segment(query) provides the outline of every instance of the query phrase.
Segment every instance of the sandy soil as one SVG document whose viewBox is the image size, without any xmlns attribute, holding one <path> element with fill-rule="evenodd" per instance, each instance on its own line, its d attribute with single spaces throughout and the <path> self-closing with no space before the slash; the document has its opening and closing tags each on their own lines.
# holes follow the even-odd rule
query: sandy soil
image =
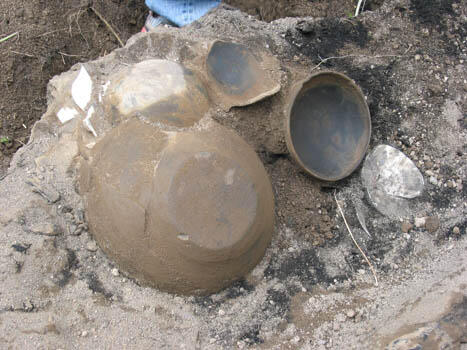
<svg viewBox="0 0 467 350">
<path fill-rule="evenodd" d="M 164 28 L 153 34 L 138 34 L 129 41 L 126 47 L 85 65 L 98 85 L 104 84 L 109 73 L 148 58 L 172 58 L 188 64 L 195 51 L 192 43 L 234 38 L 253 49 L 259 45 L 280 60 L 281 91 L 274 96 L 251 106 L 230 110 L 212 109 L 209 117 L 238 132 L 259 154 L 272 180 L 276 201 L 276 234 L 263 260 L 251 274 L 230 288 L 209 297 L 183 297 L 166 294 L 140 285 L 125 274 L 99 250 L 87 229 L 83 203 L 76 191 L 76 151 L 68 147 L 73 126 L 61 126 L 55 117 L 81 65 L 50 82 L 47 111 L 35 126 L 30 142 L 15 154 L 12 165 L 0 184 L 0 344 L 6 348 L 171 348 L 204 349 L 233 348 L 272 349 L 378 348 L 409 349 L 419 344 L 424 349 L 463 349 L 466 345 L 466 206 L 465 202 L 466 140 L 466 7 L 459 1 L 387 0 L 378 10 L 365 12 L 357 18 L 288 18 L 265 23 L 228 8 L 219 9 L 184 29 Z M 426 183 L 423 195 L 411 202 L 411 212 L 399 221 L 386 218 L 374 209 L 361 184 L 359 168 L 351 177 L 336 183 L 322 183 L 305 174 L 288 155 L 283 134 L 283 108 L 292 83 L 318 69 L 332 69 L 347 74 L 362 87 L 372 114 L 373 132 L 370 148 L 382 143 L 392 145 L 407 154 L 423 173 Z M 350 239 L 333 197 L 335 191 L 355 236 L 376 268 L 380 285 L 375 286 L 373 276 Z M 38 167 L 37 158 L 46 154 L 53 162 Z M 356 213 L 364 215 L 369 234 L 362 230 Z M 425 225 L 414 226 L 422 218 L 428 218 Z"/>
</svg>

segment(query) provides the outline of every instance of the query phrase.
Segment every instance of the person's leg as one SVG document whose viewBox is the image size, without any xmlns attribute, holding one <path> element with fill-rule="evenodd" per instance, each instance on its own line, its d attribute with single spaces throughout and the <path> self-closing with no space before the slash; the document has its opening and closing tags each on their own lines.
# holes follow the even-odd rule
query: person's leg
<svg viewBox="0 0 467 350">
<path fill-rule="evenodd" d="M 180 27 L 191 23 L 206 14 L 206 13 L 220 4 L 221 0 L 145 0 L 147 5 L 151 11 L 160 16 L 165 18 L 170 22 Z"/>
</svg>

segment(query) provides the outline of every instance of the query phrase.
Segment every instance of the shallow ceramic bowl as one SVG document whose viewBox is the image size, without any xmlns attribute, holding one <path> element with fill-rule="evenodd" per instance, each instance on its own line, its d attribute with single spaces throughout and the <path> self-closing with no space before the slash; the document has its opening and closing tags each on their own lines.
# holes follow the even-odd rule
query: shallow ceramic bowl
<svg viewBox="0 0 467 350">
<path fill-rule="evenodd" d="M 317 73 L 298 83 L 293 87 L 291 97 L 286 109 L 286 137 L 288 149 L 299 164 L 310 174 L 320 179 L 328 181 L 337 181 L 351 174 L 358 166 L 362 160 L 368 147 L 371 131 L 371 122 L 369 110 L 363 94 L 358 86 L 348 77 L 339 73 L 326 71 Z"/>
</svg>

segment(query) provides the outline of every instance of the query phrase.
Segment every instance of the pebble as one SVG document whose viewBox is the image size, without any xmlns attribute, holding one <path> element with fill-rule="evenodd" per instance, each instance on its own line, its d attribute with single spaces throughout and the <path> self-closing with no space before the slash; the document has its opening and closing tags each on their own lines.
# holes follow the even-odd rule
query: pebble
<svg viewBox="0 0 467 350">
<path fill-rule="evenodd" d="M 415 225 L 417 228 L 421 228 L 425 226 L 426 218 L 424 217 L 420 218 L 415 218 Z"/>
<path fill-rule="evenodd" d="M 50 203 L 56 203 L 59 199 L 60 201 L 60 193 L 54 189 L 54 188 L 47 184 L 42 184 L 37 178 L 33 178 L 31 179 L 27 179 L 26 182 L 28 185 L 32 186 L 32 192 L 33 192 L 37 193 L 43 197 Z"/>
<path fill-rule="evenodd" d="M 425 223 L 425 227 L 429 233 L 434 233 L 439 229 L 440 223 L 439 219 L 437 216 L 433 216 L 431 217 L 427 217 Z"/>
<path fill-rule="evenodd" d="M 81 334 L 82 337 L 87 337 L 88 336 L 88 332 L 87 331 L 83 331 Z"/>
<path fill-rule="evenodd" d="M 114 277 L 118 277 L 119 275 L 119 270 L 117 268 L 113 268 L 111 271 L 111 273 Z"/>
<path fill-rule="evenodd" d="M 97 251 L 98 248 L 96 243 L 93 241 L 91 241 L 87 243 L 86 248 L 89 251 L 93 252 Z"/>
<path fill-rule="evenodd" d="M 429 181 L 430 183 L 436 186 L 437 184 L 438 186 L 438 182 L 436 178 L 437 177 L 431 176 L 430 176 Z"/>
<path fill-rule="evenodd" d="M 421 59 L 421 55 L 417 54 L 414 56 L 414 57 L 416 61 L 419 61 Z"/>
<path fill-rule="evenodd" d="M 224 316 L 225 315 L 225 311 L 221 309 L 220 309 L 218 313 L 220 317 L 221 316 Z"/>
<path fill-rule="evenodd" d="M 298 344 L 300 342 L 300 338 L 297 334 L 297 336 L 294 337 L 289 341 L 293 344 Z"/>
<path fill-rule="evenodd" d="M 54 236 L 58 235 L 58 231 L 55 228 L 53 224 L 47 223 L 38 223 L 40 224 L 36 224 L 31 227 L 31 231 L 36 234 L 50 236 Z"/>
<path fill-rule="evenodd" d="M 413 227 L 413 226 L 410 222 L 406 221 L 404 221 L 401 226 L 401 229 L 403 233 L 408 233 Z"/>
<path fill-rule="evenodd" d="M 77 228 L 75 228 L 72 232 L 71 230 L 72 234 L 73 235 L 77 236 L 80 235 L 83 231 L 83 229 L 79 227 Z"/>
<path fill-rule="evenodd" d="M 456 226 L 453 228 L 453 232 L 455 235 L 459 235 L 460 233 L 460 228 Z"/>
<path fill-rule="evenodd" d="M 354 318 L 356 316 L 356 312 L 353 310 L 349 310 L 348 312 L 347 310 L 346 316 L 349 318 Z"/>
</svg>

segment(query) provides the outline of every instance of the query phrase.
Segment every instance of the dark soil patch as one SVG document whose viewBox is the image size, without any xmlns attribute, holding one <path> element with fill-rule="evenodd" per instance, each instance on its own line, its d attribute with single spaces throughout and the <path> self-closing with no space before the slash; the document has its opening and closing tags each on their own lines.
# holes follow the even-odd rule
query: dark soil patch
<svg viewBox="0 0 467 350">
<path fill-rule="evenodd" d="M 102 295 L 107 299 L 108 299 L 112 298 L 113 294 L 105 288 L 101 281 L 100 281 L 95 273 L 91 272 L 92 273 L 88 273 L 85 277 L 85 279 L 88 285 L 88 288 L 94 292 Z"/>
<path fill-rule="evenodd" d="M 0 172 L 0 176 L 6 170 L 11 156 L 18 148 L 27 143 L 31 128 L 46 110 L 46 87 L 49 80 L 54 76 L 68 70 L 76 63 L 88 61 L 107 54 L 118 47 L 118 42 L 103 23 L 90 8 L 95 8 L 112 26 L 124 42 L 132 35 L 138 32 L 144 23 L 146 10 L 143 0 L 117 1 L 104 0 L 86 1 L 35 0 L 27 1 L 2 0 L 0 4 L 0 39 L 17 32 L 11 39 L 0 43 L 0 64 L 2 71 L 0 82 L 2 93 L 0 97 L 0 141 Z"/>
<path fill-rule="evenodd" d="M 273 259 L 267 268 L 264 273 L 267 278 L 276 278 L 279 280 L 284 280 L 291 276 L 296 276 L 300 281 L 304 287 L 310 290 L 316 285 L 322 283 L 329 285 L 334 282 L 334 279 L 343 280 L 346 276 L 335 277 L 331 277 L 326 274 L 324 265 L 316 255 L 314 250 L 310 249 L 305 249 L 295 256 L 290 257 L 285 260 L 280 262 Z"/>
<path fill-rule="evenodd" d="M 301 37 L 293 36 L 292 33 L 287 33 L 286 38 L 292 45 L 300 49 L 300 52 L 308 56 L 319 63 L 320 59 L 336 55 L 339 50 L 343 48 L 346 44 L 355 44 L 359 47 L 365 47 L 368 40 L 368 31 L 360 21 L 333 18 L 314 21 L 306 21 L 299 23 L 297 29 L 302 33 Z"/>
<path fill-rule="evenodd" d="M 270 22 L 281 18 L 290 17 L 351 17 L 354 15 L 356 6 L 358 2 L 357 0 L 283 0 L 279 1 L 259 0 L 225 0 L 226 3 L 239 9 L 263 21 Z M 365 6 L 364 10 L 368 10 L 372 11 L 381 6 L 384 0 L 367 0 Z"/>
<path fill-rule="evenodd" d="M 441 29 L 445 29 L 445 25 L 443 22 L 443 16 L 447 14 L 454 15 L 453 6 L 452 8 L 453 3 L 458 3 L 458 0 L 411 0 L 410 8 L 413 12 L 410 17 L 421 24 L 435 27 L 439 30 Z"/>
</svg>

